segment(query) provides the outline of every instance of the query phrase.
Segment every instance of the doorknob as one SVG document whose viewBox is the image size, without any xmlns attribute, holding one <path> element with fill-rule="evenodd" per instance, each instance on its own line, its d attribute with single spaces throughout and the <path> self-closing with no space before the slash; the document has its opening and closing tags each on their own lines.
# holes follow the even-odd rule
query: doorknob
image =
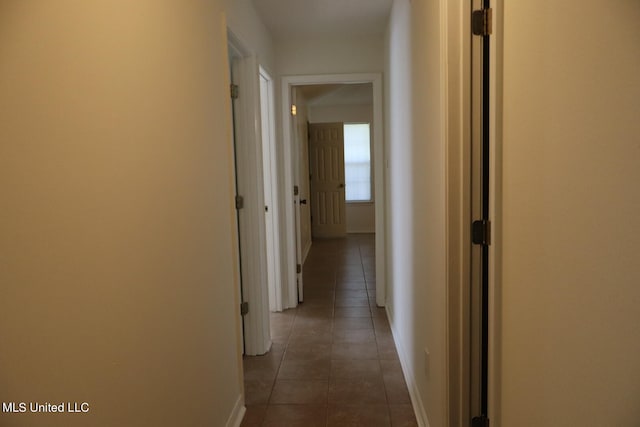
<svg viewBox="0 0 640 427">
<path fill-rule="evenodd" d="M 344 183 L 340 183 L 338 187 L 339 188 L 344 188 L 345 186 L 345 184 Z"/>
<path fill-rule="evenodd" d="M 300 204 L 304 204 L 305 205 L 307 204 L 307 200 L 306 199 L 302 199 L 301 201 L 300 199 Z"/>
</svg>

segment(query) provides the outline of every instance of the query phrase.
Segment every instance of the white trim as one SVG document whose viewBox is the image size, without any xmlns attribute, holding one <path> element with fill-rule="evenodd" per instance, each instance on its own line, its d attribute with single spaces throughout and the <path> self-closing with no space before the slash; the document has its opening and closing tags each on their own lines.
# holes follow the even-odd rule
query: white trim
<svg viewBox="0 0 640 427">
<path fill-rule="evenodd" d="M 224 427 L 240 427 L 247 409 L 244 405 L 244 401 L 242 393 L 237 399 L 233 409 Z"/>
<path fill-rule="evenodd" d="M 282 121 L 284 156 L 284 194 L 290 194 L 294 184 L 293 180 L 294 172 L 290 106 L 291 102 L 291 90 L 293 86 L 317 84 L 335 84 L 372 83 L 374 101 L 373 132 L 374 162 L 375 167 L 374 172 L 375 191 L 376 269 L 377 284 L 376 289 L 376 303 L 380 306 L 385 306 L 386 296 L 385 218 L 384 211 L 385 202 L 384 187 L 384 138 L 382 84 L 382 75 L 378 73 L 363 73 L 361 74 L 339 74 L 292 76 L 283 76 L 282 81 L 281 94 Z M 289 291 L 289 307 L 295 307 L 297 303 L 296 293 L 297 287 L 295 270 L 296 258 L 294 204 L 285 202 L 285 228 L 282 241 L 286 243 L 286 258 L 285 262 L 287 274 L 282 276 Z"/>
<path fill-rule="evenodd" d="M 423 404 L 423 400 L 419 391 L 415 377 L 410 364 L 408 355 L 398 333 L 391 322 L 389 322 L 392 334 L 398 355 L 402 370 L 407 386 L 416 419 L 419 427 L 430 427 L 427 413 Z M 387 309 L 385 312 L 388 319 L 392 318 Z"/>
</svg>

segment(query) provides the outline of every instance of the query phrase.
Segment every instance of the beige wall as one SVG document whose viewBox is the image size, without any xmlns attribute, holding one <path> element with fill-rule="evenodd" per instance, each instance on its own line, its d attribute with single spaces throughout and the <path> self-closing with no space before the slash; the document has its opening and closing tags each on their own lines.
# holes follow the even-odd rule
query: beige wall
<svg viewBox="0 0 640 427">
<path fill-rule="evenodd" d="M 232 187 L 226 55 L 221 8 L 218 2 L 175 2 L 137 1 L 81 2 L 62 0 L 54 2 L 1 2 L 0 7 L 0 196 L 0 383 L 0 401 L 90 402 L 88 415 L 0 414 L 2 426 L 179 426 L 225 425 L 241 392 L 238 345 L 238 322 L 233 233 Z"/>
<path fill-rule="evenodd" d="M 412 2 L 405 0 L 395 0 L 387 36 L 387 65 L 385 91 L 388 95 L 386 109 L 386 143 L 388 165 L 387 182 L 387 210 L 389 245 L 388 249 L 387 308 L 394 333 L 409 381 L 409 387 L 415 391 L 417 412 L 432 426 L 447 426 L 446 402 L 447 353 L 446 349 L 445 234 L 445 197 L 443 125 L 440 93 L 443 83 L 440 72 L 440 22 L 438 1 Z M 425 361 L 425 349 L 429 349 L 429 359 Z"/>
<path fill-rule="evenodd" d="M 638 264 L 640 243 L 640 120 L 640 3 L 633 0 L 615 0 L 603 4 L 594 0 L 554 2 L 545 0 L 537 2 L 504 2 L 504 116 L 502 200 L 503 211 L 502 310 L 502 426 L 548 426 L 587 425 L 634 426 L 640 421 L 640 269 Z"/>
<path fill-rule="evenodd" d="M 383 37 L 370 37 L 334 38 L 326 37 L 313 39 L 295 38 L 287 40 L 277 40 L 276 45 L 276 56 L 278 72 L 284 75 L 359 73 L 381 72 L 384 67 Z"/>
<path fill-rule="evenodd" d="M 337 122 L 350 123 L 371 123 L 371 140 L 373 143 L 373 105 L 368 105 L 311 105 L 309 108 L 309 119 L 311 123 L 333 123 Z M 375 233 L 375 201 L 368 203 L 363 202 L 351 203 L 346 203 L 346 210 L 347 233 Z M 371 158 L 372 164 L 371 176 L 372 182 L 372 197 L 374 197 L 375 189 L 373 182 L 375 165 L 373 163 L 373 146 Z"/>
</svg>

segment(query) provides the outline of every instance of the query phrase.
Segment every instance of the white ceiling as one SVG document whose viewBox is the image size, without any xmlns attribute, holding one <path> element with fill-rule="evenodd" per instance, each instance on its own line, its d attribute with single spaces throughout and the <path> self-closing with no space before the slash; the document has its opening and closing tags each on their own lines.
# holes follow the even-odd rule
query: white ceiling
<svg viewBox="0 0 640 427">
<path fill-rule="evenodd" d="M 385 31 L 392 0 L 253 0 L 255 6 L 263 20 L 276 39 L 281 39 L 290 37 L 345 36 L 367 36 L 381 34 Z"/>
</svg>

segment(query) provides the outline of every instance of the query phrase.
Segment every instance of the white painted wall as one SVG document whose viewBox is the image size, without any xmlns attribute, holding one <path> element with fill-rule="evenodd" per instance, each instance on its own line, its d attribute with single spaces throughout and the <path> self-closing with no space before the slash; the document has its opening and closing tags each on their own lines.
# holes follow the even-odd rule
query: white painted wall
<svg viewBox="0 0 640 427">
<path fill-rule="evenodd" d="M 2 415 L 2 426 L 226 425 L 240 407 L 241 383 L 237 278 L 234 273 L 235 231 L 225 32 L 220 1 L 184 3 L 145 1 L 82 2 L 62 0 L 51 3 L 3 2 L 0 10 L 0 114 L 3 118 L 0 128 L 0 247 L 2 295 L 0 302 L 0 399 L 4 401 L 89 401 L 91 409 L 87 415 L 31 414 Z"/>
<path fill-rule="evenodd" d="M 501 284 L 502 304 L 502 407 L 502 426 L 638 425 L 640 418 L 640 270 L 638 266 L 640 242 L 640 135 L 640 2 L 629 0 L 612 0 L 603 5 L 595 0 L 555 2 L 544 0 L 536 2 L 504 2 L 504 111 L 502 202 L 503 211 Z"/>
<path fill-rule="evenodd" d="M 416 409 L 423 425 L 441 426 L 447 425 L 446 400 L 447 351 L 446 330 L 445 214 L 444 137 L 443 114 L 440 95 L 444 83 L 441 77 L 439 1 L 412 2 L 405 0 L 395 0 L 393 6 L 387 37 L 386 84 L 387 101 L 386 116 L 388 171 L 387 175 L 388 255 L 388 289 L 387 309 Z M 429 349 L 429 360 L 425 361 L 425 349 Z"/>
<path fill-rule="evenodd" d="M 373 135 L 373 105 L 309 105 L 309 121 L 312 123 L 333 123 L 337 122 L 352 123 L 371 123 L 371 135 Z M 362 202 L 356 203 L 346 203 L 346 210 L 347 233 L 375 233 L 375 202 L 366 203 Z M 371 155 L 372 167 L 371 176 L 373 181 L 374 172 L 373 155 L 373 146 Z M 372 196 L 374 193 L 374 186 L 372 181 Z"/>
</svg>

